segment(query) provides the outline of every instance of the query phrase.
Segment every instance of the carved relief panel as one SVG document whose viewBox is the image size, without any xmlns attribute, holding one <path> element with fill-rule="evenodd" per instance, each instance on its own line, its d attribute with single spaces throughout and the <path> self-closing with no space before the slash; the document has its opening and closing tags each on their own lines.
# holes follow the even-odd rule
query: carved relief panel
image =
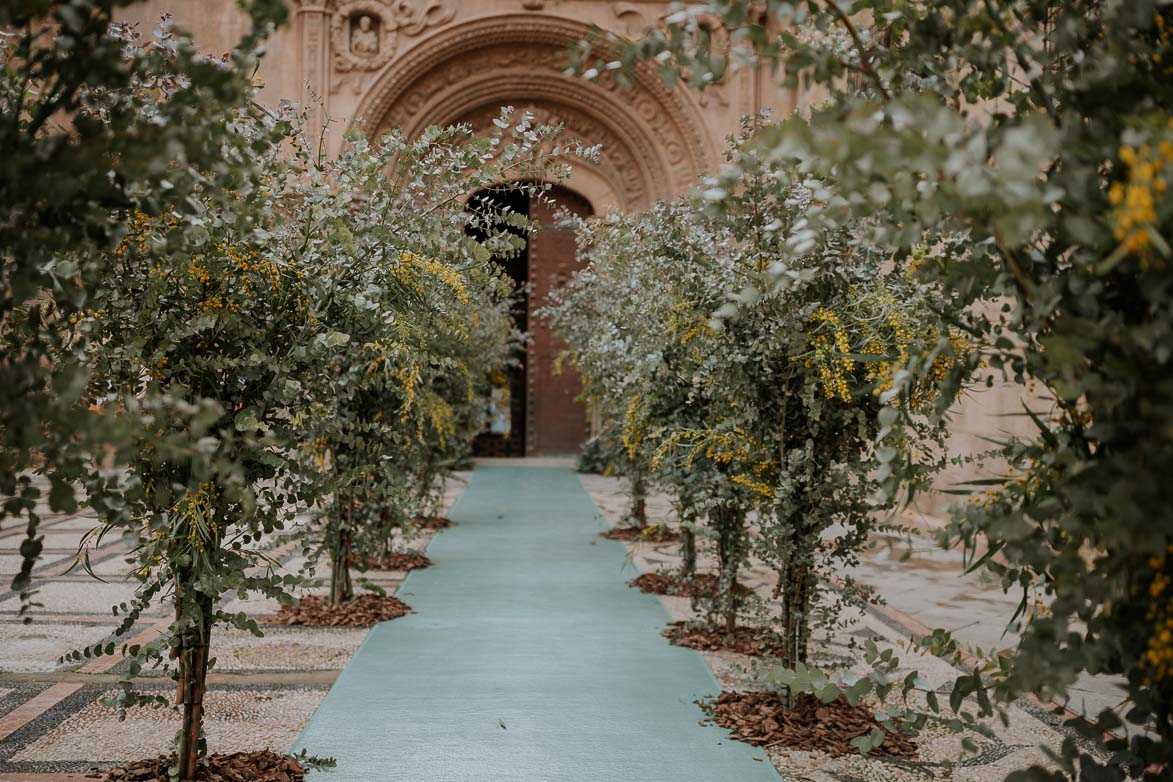
<svg viewBox="0 0 1173 782">
<path fill-rule="evenodd" d="M 427 29 L 445 24 L 454 18 L 456 11 L 455 6 L 444 0 L 344 0 L 331 4 L 331 42 L 334 69 L 340 72 L 377 70 L 387 64 L 395 55 L 400 35 L 415 36 Z"/>
</svg>

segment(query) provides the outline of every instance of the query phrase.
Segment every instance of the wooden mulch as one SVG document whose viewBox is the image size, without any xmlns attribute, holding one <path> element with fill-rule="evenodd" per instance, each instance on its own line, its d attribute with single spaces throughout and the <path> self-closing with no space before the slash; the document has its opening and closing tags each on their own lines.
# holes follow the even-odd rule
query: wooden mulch
<svg viewBox="0 0 1173 782">
<path fill-rule="evenodd" d="M 216 753 L 202 759 L 196 779 L 202 782 L 305 782 L 305 768 L 292 756 L 266 750 L 251 752 L 241 752 L 228 754 Z M 171 782 L 167 771 L 175 761 L 175 756 L 161 755 L 155 758 L 139 760 L 111 770 L 104 777 L 92 776 L 110 782 Z"/>
<path fill-rule="evenodd" d="M 456 525 L 456 522 L 444 517 L 434 516 L 427 518 L 419 518 L 415 520 L 416 525 L 422 529 L 431 530 L 439 530 L 448 528 Z"/>
<path fill-rule="evenodd" d="M 817 750 L 834 755 L 858 754 L 859 750 L 850 743 L 852 739 L 869 734 L 880 725 L 869 708 L 862 705 L 852 705 L 842 696 L 828 703 L 823 703 L 811 693 L 799 693 L 791 708 L 785 708 L 779 694 L 773 691 L 759 692 L 722 691 L 715 701 L 704 704 L 714 723 L 732 731 L 733 738 L 755 745 L 808 751 Z M 912 739 L 900 733 L 887 733 L 882 744 L 871 752 L 873 756 L 916 758 L 917 746 Z"/>
<path fill-rule="evenodd" d="M 608 539 L 626 542 L 641 542 L 662 543 L 675 542 L 679 541 L 680 537 L 678 532 L 665 525 L 649 525 L 644 527 L 632 526 L 626 526 L 614 527 L 604 532 L 602 536 Z"/>
<path fill-rule="evenodd" d="M 379 622 L 392 620 L 404 616 L 412 610 L 396 597 L 365 594 L 343 602 L 336 606 L 330 604 L 328 598 L 320 596 L 305 596 L 294 606 L 282 606 L 274 619 L 277 624 L 290 625 L 347 626 L 369 627 Z"/>
<path fill-rule="evenodd" d="M 703 651 L 727 651 L 752 656 L 777 657 L 783 655 L 783 639 L 769 629 L 751 626 L 738 626 L 731 637 L 721 627 L 698 625 L 684 621 L 677 621 L 669 624 L 661 633 L 674 644 Z"/>
<path fill-rule="evenodd" d="M 645 593 L 682 597 L 712 598 L 718 594 L 718 577 L 712 574 L 698 573 L 690 577 L 677 573 L 644 573 L 627 583 Z M 740 583 L 734 588 L 739 596 L 748 596 L 752 590 Z"/>
<path fill-rule="evenodd" d="M 364 566 L 367 570 L 386 571 L 408 571 L 430 567 L 433 563 L 426 555 L 418 552 L 389 552 L 380 557 L 374 554 L 352 555 L 351 560 L 352 564 Z"/>
</svg>

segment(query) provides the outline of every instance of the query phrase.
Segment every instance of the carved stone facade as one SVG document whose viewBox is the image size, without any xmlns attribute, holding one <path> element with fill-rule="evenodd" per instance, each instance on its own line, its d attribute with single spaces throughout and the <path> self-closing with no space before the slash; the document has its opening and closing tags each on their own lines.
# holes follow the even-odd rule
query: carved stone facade
<svg viewBox="0 0 1173 782">
<path fill-rule="evenodd" d="M 262 68 L 268 98 L 301 100 L 310 110 L 310 132 L 336 154 L 346 130 L 359 125 L 374 134 L 395 126 L 413 134 L 429 124 L 463 122 L 484 126 L 504 104 L 535 113 L 542 121 L 565 123 L 566 137 L 603 148 L 597 164 L 577 164 L 568 186 L 587 199 L 597 214 L 613 206 L 641 208 L 684 191 L 720 160 L 725 137 L 736 130 L 740 115 L 767 107 L 782 115 L 796 108 L 795 95 L 773 87 L 767 77 L 746 73 L 705 94 L 666 89 L 650 68 L 640 72 L 635 87 L 626 90 L 605 79 L 592 81 L 566 75 L 567 51 L 596 28 L 628 38 L 667 14 L 670 2 L 577 0 L 291 0 L 291 23 L 276 33 Z M 198 45 L 214 53 L 228 49 L 247 25 L 234 0 L 149 0 L 126 14 L 149 29 L 163 12 L 194 33 Z"/>
<path fill-rule="evenodd" d="M 299 99 L 309 108 L 311 138 L 321 138 L 329 155 L 339 152 L 345 131 L 358 126 L 373 134 L 398 125 L 413 134 L 429 124 L 463 122 L 485 128 L 503 104 L 533 112 L 541 121 L 565 123 L 567 137 L 603 147 L 597 164 L 576 163 L 567 187 L 576 208 L 599 214 L 612 207 L 639 209 L 682 192 L 721 160 L 726 137 L 736 132 L 741 115 L 768 108 L 778 117 L 802 110 L 819 96 L 782 88 L 766 73 L 740 72 L 718 87 L 699 94 L 682 89 L 668 91 L 649 69 L 630 90 L 565 75 L 565 57 L 571 46 L 596 28 L 620 37 L 632 37 L 667 14 L 671 3 L 653 0 L 291 0 L 291 22 L 274 36 L 261 71 L 268 100 Z M 197 45 L 213 54 L 228 51 L 249 26 L 234 0 L 148 0 L 127 10 L 126 17 L 150 31 L 164 12 L 194 34 Z M 531 323 L 538 349 L 531 356 L 526 380 L 527 442 L 535 450 L 565 450 L 565 445 L 544 445 L 534 426 L 551 428 L 574 383 L 553 380 L 545 363 L 556 346 Z M 952 451 L 980 450 L 979 434 L 1006 428 L 1004 413 L 1020 410 L 1016 394 L 993 392 L 963 406 Z M 536 244 L 529 279 L 549 282 L 574 270 L 566 241 L 552 236 L 549 245 Z M 568 431 L 575 431 L 582 411 L 567 409 Z"/>
<path fill-rule="evenodd" d="M 668 14 L 670 2 L 574 0 L 291 0 L 291 23 L 275 35 L 262 66 L 266 98 L 301 100 L 309 111 L 309 136 L 324 143 L 327 155 L 339 152 L 345 132 L 358 127 L 374 137 L 394 127 L 413 135 L 430 125 L 464 123 L 485 132 L 504 105 L 532 113 L 539 122 L 564 125 L 564 140 L 601 148 L 597 161 L 571 160 L 572 174 L 557 200 L 580 214 L 603 214 L 610 208 L 641 209 L 684 192 L 721 159 L 725 137 L 736 131 L 740 115 L 767 107 L 782 115 L 796 108 L 793 94 L 771 88 L 769 79 L 746 73 L 705 94 L 667 89 L 651 68 L 642 69 L 630 89 L 606 79 L 590 80 L 567 75 L 568 51 L 597 28 L 629 38 Z M 586 418 L 574 398 L 578 379 L 554 374 L 553 363 L 560 347 L 540 322 L 530 318 L 531 347 L 516 387 L 526 395 L 517 448 L 529 453 L 573 452 L 586 429 Z M 147 29 L 163 12 L 194 33 L 198 45 L 212 52 L 226 51 L 246 28 L 235 0 L 150 0 L 132 11 Z M 531 290 L 528 312 L 535 311 L 550 288 L 573 272 L 576 265 L 572 237 L 552 228 L 531 240 L 526 276 Z M 548 207 L 534 203 L 531 216 L 549 225 Z"/>
</svg>

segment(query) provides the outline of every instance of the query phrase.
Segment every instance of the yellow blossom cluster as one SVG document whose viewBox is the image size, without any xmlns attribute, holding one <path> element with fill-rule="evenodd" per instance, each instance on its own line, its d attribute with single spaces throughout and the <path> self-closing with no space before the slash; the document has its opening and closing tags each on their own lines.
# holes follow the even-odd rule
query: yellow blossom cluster
<svg viewBox="0 0 1173 782">
<path fill-rule="evenodd" d="M 86 321 L 95 321 L 100 320 L 106 316 L 107 312 L 105 308 L 99 308 L 92 310 L 84 310 L 73 313 L 69 316 L 68 321 L 71 326 L 76 326 Z"/>
<path fill-rule="evenodd" d="M 202 256 L 197 256 L 191 260 L 188 270 L 188 274 L 195 282 L 206 285 L 211 281 L 211 275 Z"/>
<path fill-rule="evenodd" d="M 1154 573 L 1148 589 L 1149 606 L 1146 617 L 1152 627 L 1146 650 L 1141 662 L 1148 684 L 1168 679 L 1173 673 L 1173 594 L 1170 590 L 1171 579 L 1166 570 L 1165 566 L 1168 561 L 1167 557 L 1152 557 L 1149 564 Z M 1173 544 L 1167 548 L 1167 555 L 1173 555 Z"/>
<path fill-rule="evenodd" d="M 438 281 L 452 290 L 458 301 L 464 304 L 470 303 L 471 299 L 460 273 L 453 267 L 438 260 L 403 251 L 398 258 L 398 263 L 392 270 L 392 274 L 398 281 L 420 293 L 426 292 L 428 282 Z"/>
<path fill-rule="evenodd" d="M 752 490 L 766 499 L 773 499 L 775 492 L 775 488 L 771 484 L 756 478 L 751 475 L 742 473 L 731 476 L 731 480 Z"/>
<path fill-rule="evenodd" d="M 838 398 L 846 402 L 851 402 L 851 392 L 846 379 L 855 366 L 855 362 L 849 355 L 851 351 L 850 340 L 839 316 L 825 308 L 819 308 L 811 318 L 813 354 L 806 359 L 806 366 L 818 369 L 821 383 L 825 394 L 828 399 Z"/>
<path fill-rule="evenodd" d="M 897 299 L 891 291 L 883 289 L 863 293 L 854 286 L 849 290 L 854 298 L 851 310 L 844 316 L 822 307 L 811 317 L 811 352 L 801 357 L 806 366 L 818 369 L 820 382 L 826 398 L 850 402 L 852 398 L 851 378 L 856 371 L 862 369 L 862 376 L 858 380 L 871 386 L 872 394 L 878 396 L 891 389 L 897 371 L 908 364 L 914 342 L 932 346 L 941 338 L 936 328 L 918 325 L 909 314 L 909 308 Z M 930 402 L 940 381 L 944 380 L 955 364 L 955 356 L 969 352 L 971 345 L 962 334 L 949 335 L 951 351 L 940 353 L 934 360 L 928 376 L 912 392 L 912 405 L 920 406 Z M 852 354 L 853 339 L 861 348 L 858 354 Z"/>
<path fill-rule="evenodd" d="M 774 469 L 770 462 L 761 460 L 758 455 L 762 452 L 762 445 L 739 429 L 721 431 L 713 430 L 686 429 L 675 432 L 658 447 L 653 457 L 652 467 L 658 467 L 668 455 L 678 447 L 685 446 L 689 448 L 686 464 L 691 467 L 699 457 L 703 457 L 723 465 L 738 464 L 748 466 L 754 474 L 760 478 Z"/>
<path fill-rule="evenodd" d="M 252 294 L 253 275 L 265 279 L 274 291 L 281 287 L 281 271 L 277 264 L 270 260 L 262 259 L 258 250 L 251 247 L 239 247 L 219 243 L 217 248 L 233 266 L 239 277 L 243 295 L 250 298 Z"/>
<path fill-rule="evenodd" d="M 148 247 L 147 229 L 151 219 L 148 215 L 136 209 L 131 211 L 126 220 L 128 232 L 112 253 L 117 257 L 122 257 L 133 251 L 138 254 L 146 254 Z"/>
<path fill-rule="evenodd" d="M 698 336 L 712 334 L 708 316 L 697 310 L 690 302 L 680 302 L 671 307 L 668 325 L 665 330 L 665 334 L 670 337 L 680 346 L 686 346 Z"/>
<path fill-rule="evenodd" d="M 639 447 L 646 436 L 648 428 L 646 420 L 640 414 L 641 396 L 635 393 L 629 401 L 625 413 L 625 423 L 622 438 L 622 442 L 628 454 L 629 458 L 634 460 Z"/>
<path fill-rule="evenodd" d="M 186 539 L 198 551 L 206 551 L 207 545 L 220 530 L 214 515 L 214 503 L 219 497 L 218 489 L 213 481 L 201 483 L 196 491 L 189 491 L 174 505 L 173 512 L 185 521 L 187 526 Z"/>
<path fill-rule="evenodd" d="M 214 295 L 201 300 L 198 305 L 203 313 L 225 311 L 235 313 L 239 312 L 239 305 L 231 300 L 227 302 L 219 295 Z"/>
<path fill-rule="evenodd" d="M 434 400 L 428 407 L 428 419 L 433 431 L 436 433 L 440 447 L 444 449 L 447 445 L 447 438 L 454 430 L 453 419 L 454 415 L 452 406 L 443 400 Z M 422 437 L 422 420 L 418 434 Z"/>
<path fill-rule="evenodd" d="M 1173 47 L 1173 25 L 1166 20 L 1162 12 L 1158 12 L 1153 16 L 1157 30 L 1157 42 L 1164 52 L 1170 51 Z M 1164 65 L 1163 76 L 1173 76 L 1173 62 L 1169 62 L 1161 51 L 1151 55 L 1154 64 L 1158 66 Z"/>
<path fill-rule="evenodd" d="M 330 446 L 329 439 L 325 436 L 318 436 L 310 444 L 310 449 L 318 465 L 319 469 L 325 470 L 327 465 L 327 456 Z"/>
<path fill-rule="evenodd" d="M 1118 156 L 1127 169 L 1126 179 L 1111 184 L 1108 195 L 1111 204 L 1114 236 L 1128 252 L 1137 255 L 1142 269 L 1152 266 L 1159 268 L 1164 264 L 1159 258 L 1147 252 L 1157 231 L 1157 207 L 1165 200 L 1168 183 L 1168 172 L 1173 166 L 1173 142 L 1167 138 L 1155 144 L 1144 144 L 1137 148 L 1125 145 L 1120 148 Z M 1168 122 L 1168 129 L 1173 131 L 1173 118 Z"/>
</svg>

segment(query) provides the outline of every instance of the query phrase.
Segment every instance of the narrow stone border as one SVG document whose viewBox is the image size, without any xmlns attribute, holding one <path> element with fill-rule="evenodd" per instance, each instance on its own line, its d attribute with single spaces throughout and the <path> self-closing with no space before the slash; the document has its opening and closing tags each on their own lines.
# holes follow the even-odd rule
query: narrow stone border
<svg viewBox="0 0 1173 782">
<path fill-rule="evenodd" d="M 6 739 L 12 734 L 84 687 L 83 683 L 56 683 L 49 688 L 0 718 L 0 740 Z"/>
</svg>

